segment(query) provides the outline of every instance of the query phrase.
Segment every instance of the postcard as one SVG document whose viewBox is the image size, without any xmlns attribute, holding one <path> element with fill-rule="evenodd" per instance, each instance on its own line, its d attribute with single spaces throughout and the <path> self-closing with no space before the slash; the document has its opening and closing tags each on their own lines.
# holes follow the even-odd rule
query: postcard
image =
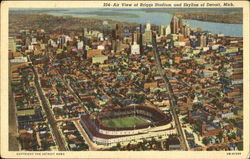
<svg viewBox="0 0 250 159">
<path fill-rule="evenodd" d="M 5 158 L 212 158 L 249 158 L 249 2 L 244 1 L 88 1 L 5 1 L 1 6 L 1 156 Z"/>
</svg>

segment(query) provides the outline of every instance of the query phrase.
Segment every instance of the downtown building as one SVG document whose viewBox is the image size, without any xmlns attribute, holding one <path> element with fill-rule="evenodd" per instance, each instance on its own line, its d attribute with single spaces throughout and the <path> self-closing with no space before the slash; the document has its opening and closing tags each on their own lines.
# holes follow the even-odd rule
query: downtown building
<svg viewBox="0 0 250 159">
<path fill-rule="evenodd" d="M 191 29 L 190 28 L 187 24 L 182 21 L 183 20 L 175 16 L 174 15 L 171 21 L 170 26 L 171 30 L 170 28 L 172 34 L 182 34 L 185 36 L 183 37 L 188 37 L 190 34 Z"/>
<path fill-rule="evenodd" d="M 145 45 L 151 45 L 152 43 L 152 34 L 151 25 L 152 24 L 148 23 L 147 22 L 145 31 L 142 37 L 142 44 Z"/>
</svg>

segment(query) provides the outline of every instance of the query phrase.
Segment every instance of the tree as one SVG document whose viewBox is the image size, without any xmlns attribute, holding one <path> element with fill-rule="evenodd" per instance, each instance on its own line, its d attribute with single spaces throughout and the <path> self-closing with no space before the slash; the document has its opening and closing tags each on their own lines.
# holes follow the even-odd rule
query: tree
<svg viewBox="0 0 250 159">
<path fill-rule="evenodd" d="M 140 104 L 144 102 L 146 98 L 145 95 L 141 94 L 142 95 L 137 95 L 136 93 L 135 98 L 136 98 L 135 101 L 136 103 Z"/>
<path fill-rule="evenodd" d="M 213 121 L 215 118 L 215 116 L 211 116 L 209 120 L 209 121 Z"/>
<path fill-rule="evenodd" d="M 50 146 L 49 142 L 45 141 L 47 140 L 42 140 L 41 142 L 41 146 L 43 150 L 48 150 Z"/>
<path fill-rule="evenodd" d="M 223 137 L 223 131 L 220 131 L 218 135 L 218 137 L 220 140 L 221 141 Z"/>
<path fill-rule="evenodd" d="M 243 150 L 243 142 L 238 142 L 240 143 L 236 143 L 236 145 L 238 149 L 239 150 Z"/>
<path fill-rule="evenodd" d="M 57 107 L 53 109 L 55 115 L 59 115 L 60 116 L 65 114 L 64 110 L 60 108 L 57 108 Z"/>
<path fill-rule="evenodd" d="M 118 144 L 116 145 L 118 149 L 121 149 L 121 144 L 120 143 L 116 143 Z"/>
<path fill-rule="evenodd" d="M 234 132 L 232 132 L 228 137 L 229 140 L 237 138 L 236 137 L 236 133 Z"/>
<path fill-rule="evenodd" d="M 205 145 L 208 145 L 209 141 L 209 138 L 206 137 L 202 139 L 202 143 Z"/>
<path fill-rule="evenodd" d="M 63 88 L 63 84 L 59 82 L 56 84 L 57 89 L 58 88 Z"/>
<path fill-rule="evenodd" d="M 83 143 L 84 144 L 79 144 L 79 150 L 88 150 L 89 149 L 88 145 L 87 145 Z"/>
</svg>

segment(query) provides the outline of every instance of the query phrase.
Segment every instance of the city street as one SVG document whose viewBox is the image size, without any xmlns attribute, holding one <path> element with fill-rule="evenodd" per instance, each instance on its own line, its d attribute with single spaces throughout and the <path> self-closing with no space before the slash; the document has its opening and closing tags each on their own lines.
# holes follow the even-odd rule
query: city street
<svg viewBox="0 0 250 159">
<path fill-rule="evenodd" d="M 91 151 L 96 150 L 98 149 L 97 145 L 90 140 L 87 134 L 84 130 L 79 122 L 79 120 L 75 121 L 74 120 L 75 126 L 76 126 L 78 130 L 84 138 L 87 143 L 89 145 L 89 149 L 90 151 L 93 150 Z"/>
<path fill-rule="evenodd" d="M 157 52 L 157 47 L 156 42 L 154 37 L 153 39 L 153 45 L 154 55 L 157 65 L 158 72 L 159 72 L 167 88 L 167 90 L 170 102 L 170 106 L 175 122 L 178 134 L 180 135 L 180 142 L 183 149 L 184 150 L 188 150 L 187 144 L 185 139 L 183 131 L 181 127 L 179 119 L 176 112 L 175 105 L 176 107 L 176 102 L 174 98 L 173 91 L 170 84 L 168 80 L 165 76 L 164 71 L 161 66 L 160 58 Z"/>
<path fill-rule="evenodd" d="M 67 151 L 66 146 L 65 146 L 62 138 L 57 127 L 56 121 L 51 110 L 48 105 L 46 101 L 46 98 L 43 93 L 40 85 L 38 81 L 38 76 L 36 70 L 35 70 L 33 65 L 32 64 L 32 69 L 35 75 L 35 84 L 37 88 L 38 92 L 39 95 L 42 103 L 42 105 L 46 114 L 47 120 L 48 118 L 48 123 L 50 124 L 54 135 L 56 140 L 57 145 L 58 144 L 60 152 L 61 151 Z"/>
<path fill-rule="evenodd" d="M 9 144 L 9 150 L 12 151 L 17 151 L 21 149 L 21 147 L 17 139 L 18 135 L 18 124 L 16 114 L 16 105 L 13 92 L 12 93 L 11 85 L 11 81 L 9 81 L 9 102 L 10 100 L 9 109 L 9 141 L 14 144 Z M 11 79 L 11 74 L 12 76 L 10 69 L 12 67 L 9 67 L 9 79 Z"/>
</svg>

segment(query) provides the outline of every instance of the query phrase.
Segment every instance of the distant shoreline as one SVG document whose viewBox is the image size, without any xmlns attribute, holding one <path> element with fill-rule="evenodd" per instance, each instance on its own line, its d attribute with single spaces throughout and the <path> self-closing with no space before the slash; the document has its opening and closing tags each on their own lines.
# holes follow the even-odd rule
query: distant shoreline
<svg viewBox="0 0 250 159">
<path fill-rule="evenodd" d="M 53 13 L 42 11 L 38 10 L 40 11 L 12 11 L 13 14 L 44 14 L 56 16 L 70 16 L 75 17 L 92 18 L 106 18 L 104 17 L 111 18 L 136 18 L 139 16 L 135 14 L 126 14 L 118 12 L 115 14 L 110 13 L 112 12 L 103 12 L 105 13 L 99 12 L 87 12 L 83 13 L 79 12 L 71 12 L 71 14 L 62 14 L 60 15 Z M 49 11 L 51 11 L 50 9 Z"/>
<path fill-rule="evenodd" d="M 138 9 L 145 12 L 146 13 L 165 13 L 179 16 L 183 19 L 190 20 L 196 20 L 204 22 L 224 23 L 227 24 L 243 24 L 243 20 L 242 16 L 243 14 L 242 10 L 238 8 L 234 9 L 220 9 L 216 8 L 212 9 L 187 9 L 184 8 L 180 9 Z M 50 9 L 49 9 L 47 10 L 12 10 L 11 12 L 15 14 L 47 14 L 55 16 L 70 16 L 74 17 L 95 18 L 136 18 L 139 16 L 138 15 L 131 13 L 116 12 L 116 15 L 112 12 L 104 12 L 100 11 L 92 12 L 69 12 L 74 15 L 67 14 L 57 15 L 57 13 L 50 13 L 50 11 L 55 11 Z M 58 9 L 58 11 L 68 11 L 65 9 Z"/>
<path fill-rule="evenodd" d="M 199 10 L 194 11 L 189 9 L 181 9 L 163 10 L 157 10 L 151 9 L 153 10 L 144 10 L 145 12 L 162 13 L 166 13 L 179 16 L 183 19 L 192 20 L 196 20 L 206 22 L 222 23 L 231 24 L 243 24 L 243 20 L 242 16 L 244 14 L 239 11 L 234 11 L 234 12 L 227 10 L 217 10 L 213 12 L 212 11 L 207 9 Z M 227 11 L 228 13 L 228 14 L 226 13 Z"/>
<path fill-rule="evenodd" d="M 98 30 L 103 30 L 104 25 L 103 24 L 104 20 L 108 22 L 106 26 L 107 29 L 114 29 L 116 24 L 122 24 L 125 26 L 137 26 L 143 22 L 138 23 L 138 21 L 130 21 L 126 19 L 122 20 L 118 18 L 114 17 L 118 15 L 113 15 L 113 17 L 104 17 L 105 16 L 95 18 L 91 15 L 92 19 L 88 16 L 60 15 L 45 13 L 23 13 L 21 14 L 17 12 L 11 12 L 11 10 L 9 14 L 10 18 L 10 25 L 9 33 L 14 35 L 18 26 L 24 29 L 30 28 L 29 25 L 21 25 L 24 24 L 28 24 L 32 25 L 37 29 L 41 28 L 45 28 L 48 30 L 54 31 L 58 28 L 69 30 L 80 30 L 84 27 L 90 29 L 94 27 Z M 219 34 L 224 34 L 228 36 L 237 37 L 242 37 L 242 32 L 237 30 L 240 26 L 236 28 L 234 25 L 243 25 L 241 24 L 232 24 L 215 22 L 205 22 L 198 19 L 196 23 L 193 18 L 194 22 L 187 23 L 193 27 L 199 27 L 206 31 L 208 31 Z M 232 27 L 236 29 L 236 32 L 230 33 L 227 30 L 232 30 Z M 213 29 L 214 24 L 216 27 L 214 28 L 222 28 L 220 29 Z M 162 25 L 160 24 L 156 24 L 152 23 L 152 25 Z M 224 24 L 229 25 L 224 28 Z M 17 22 L 22 20 L 22 23 Z M 171 13 L 165 13 L 169 15 Z M 12 26 L 11 24 L 16 24 Z M 60 23 L 53 23 L 58 22 Z M 227 31 L 221 31 L 225 30 Z"/>
<path fill-rule="evenodd" d="M 237 22 L 231 21 L 233 22 L 222 21 L 224 20 L 219 21 L 213 20 L 209 20 L 199 19 L 191 17 L 184 17 L 181 19 L 191 20 L 195 20 L 205 22 L 221 23 L 230 24 L 243 24 L 243 23 L 236 21 Z"/>
</svg>

